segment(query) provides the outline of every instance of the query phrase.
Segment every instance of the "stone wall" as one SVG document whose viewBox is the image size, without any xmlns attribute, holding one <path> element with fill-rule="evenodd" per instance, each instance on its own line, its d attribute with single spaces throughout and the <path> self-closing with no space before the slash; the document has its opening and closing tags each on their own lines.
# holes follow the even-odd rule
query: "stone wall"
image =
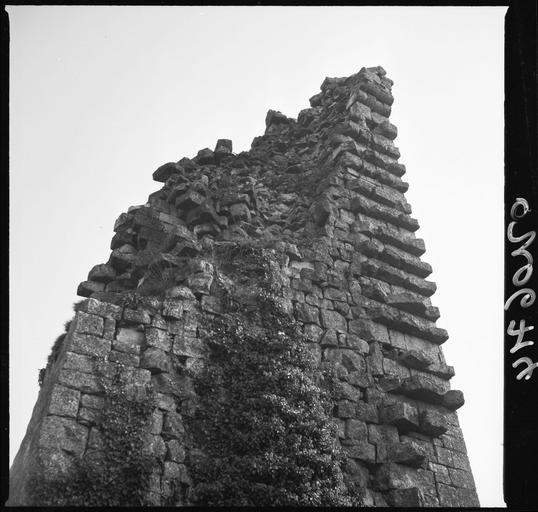
<svg viewBox="0 0 538 512">
<path fill-rule="evenodd" d="M 398 131 L 390 122 L 392 82 L 381 67 L 369 68 L 347 78 L 327 78 L 296 121 L 272 110 L 267 114 L 265 135 L 255 138 L 250 151 L 234 154 L 230 140 L 219 140 L 214 150 L 202 149 L 195 158 L 164 164 L 152 174 L 163 186 L 142 206 L 131 207 L 116 220 L 109 261 L 95 266 L 77 291 L 84 298 L 57 353 L 46 369 L 42 387 L 28 430 L 11 470 L 11 504 L 28 504 L 31 467 L 43 467 L 42 479 L 53 479 L 72 470 L 74 460 L 88 460 L 102 449 L 99 418 L 104 388 L 114 377 L 129 395 L 143 397 L 150 388 L 156 400 L 143 449 L 157 461 L 147 484 L 147 499 L 152 505 L 189 504 L 190 463 L 200 452 L 183 424 L 196 406 L 196 397 L 186 371 L 208 355 L 201 318 L 225 312 L 221 289 L 232 287 L 239 301 L 249 304 L 248 283 L 236 283 L 221 268 L 216 249 L 240 241 L 262 241 L 280 253 L 281 305 L 300 323 L 319 361 L 332 361 L 338 369 L 342 392 L 333 409 L 340 443 L 346 455 L 345 473 L 366 488 L 366 506 L 479 506 L 463 438 L 455 410 L 464 404 L 462 392 L 449 389 L 454 370 L 446 364 L 440 345 L 448 339 L 447 332 L 435 325 L 440 313 L 429 300 L 437 287 L 426 279 L 432 268 L 420 259 L 425 250 L 424 242 L 414 235 L 419 227 L 404 196 L 408 186 L 394 141 Z"/>
</svg>

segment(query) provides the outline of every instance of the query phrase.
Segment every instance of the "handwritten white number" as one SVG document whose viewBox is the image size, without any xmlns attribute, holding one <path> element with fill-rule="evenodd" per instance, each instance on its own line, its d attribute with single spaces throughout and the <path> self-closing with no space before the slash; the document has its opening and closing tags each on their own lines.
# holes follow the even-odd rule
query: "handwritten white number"
<svg viewBox="0 0 538 512">
<path fill-rule="evenodd" d="M 515 368 L 521 364 L 526 362 L 527 367 L 518 374 L 516 378 L 517 380 L 521 380 L 524 376 L 526 381 L 531 378 L 533 370 L 538 366 L 538 363 L 534 363 L 529 357 L 524 357 L 519 359 L 512 364 L 513 368 Z"/>
<path fill-rule="evenodd" d="M 519 328 L 514 330 L 515 322 L 513 319 L 508 326 L 507 333 L 511 336 L 518 336 L 516 342 L 512 348 L 510 349 L 510 353 L 514 353 L 521 348 L 534 344 L 534 341 L 523 341 L 525 333 L 534 329 L 534 326 L 530 326 L 526 327 L 526 323 L 524 319 L 522 319 L 519 324 Z"/>
<path fill-rule="evenodd" d="M 516 291 L 508 298 L 503 309 L 508 310 L 510 306 L 514 299 L 520 295 L 524 294 L 520 302 L 521 307 L 526 308 L 531 306 L 534 302 L 536 297 L 536 293 L 532 289 L 528 288 L 524 288 Z"/>
<path fill-rule="evenodd" d="M 525 216 L 530 210 L 530 208 L 528 202 L 523 198 L 516 198 L 516 200 L 513 205 L 511 209 L 511 216 L 513 220 L 519 219 Z M 518 206 L 522 206 L 524 212 L 520 215 L 517 214 L 516 210 Z"/>
</svg>

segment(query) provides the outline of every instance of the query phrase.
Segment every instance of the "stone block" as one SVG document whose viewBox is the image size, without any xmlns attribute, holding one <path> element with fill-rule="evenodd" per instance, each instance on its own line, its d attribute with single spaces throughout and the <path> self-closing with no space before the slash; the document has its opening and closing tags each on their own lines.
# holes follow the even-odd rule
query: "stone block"
<svg viewBox="0 0 538 512">
<path fill-rule="evenodd" d="M 159 167 L 152 175 L 153 180 L 164 183 L 173 175 L 182 173 L 183 169 L 178 163 L 169 162 Z"/>
<path fill-rule="evenodd" d="M 317 307 L 309 305 L 305 303 L 296 303 L 295 307 L 296 315 L 297 320 L 301 322 L 320 325 L 319 314 L 319 310 Z"/>
<path fill-rule="evenodd" d="M 169 356 L 162 350 L 158 348 L 152 347 L 148 347 L 143 353 L 140 360 L 140 367 L 149 370 L 153 373 L 170 372 L 171 368 L 171 362 Z"/>
<path fill-rule="evenodd" d="M 54 480 L 60 478 L 68 478 L 74 471 L 76 462 L 76 458 L 73 453 L 69 453 L 57 448 L 46 448 L 40 447 L 36 449 L 38 463 L 42 471 L 43 478 L 46 480 Z"/>
<path fill-rule="evenodd" d="M 122 367 L 119 373 L 119 380 L 121 384 L 142 387 L 149 385 L 151 378 L 151 373 L 149 370 L 140 368 Z"/>
<path fill-rule="evenodd" d="M 108 340 L 112 340 L 114 338 L 116 327 L 116 321 L 111 319 L 104 319 L 104 325 L 102 337 Z"/>
<path fill-rule="evenodd" d="M 109 361 L 117 363 L 126 366 L 138 367 L 140 364 L 140 357 L 137 355 L 124 352 L 117 351 L 112 349 L 109 355 Z"/>
<path fill-rule="evenodd" d="M 400 355 L 399 360 L 405 365 L 409 367 L 418 369 L 422 370 L 427 368 L 435 362 L 425 351 L 411 349 L 405 351 Z"/>
<path fill-rule="evenodd" d="M 176 404 L 175 400 L 173 396 L 161 393 L 156 393 L 155 395 L 156 403 L 157 407 L 162 410 L 167 411 L 171 411 L 176 412 Z"/>
<path fill-rule="evenodd" d="M 451 410 L 455 410 L 463 406 L 465 402 L 463 393 L 459 390 L 448 390 L 442 398 L 442 405 Z"/>
<path fill-rule="evenodd" d="M 121 319 L 122 313 L 122 309 L 120 306 L 106 302 L 103 302 L 93 298 L 84 301 L 77 306 L 77 310 L 96 315 L 106 318 L 117 320 Z"/>
<path fill-rule="evenodd" d="M 98 450 L 102 450 L 105 448 L 105 444 L 104 439 L 102 434 L 97 427 L 91 427 L 89 431 L 88 444 L 88 448 Z"/>
<path fill-rule="evenodd" d="M 369 344 L 364 340 L 358 336 L 353 334 L 348 334 L 346 340 L 346 346 L 362 354 L 369 354 Z"/>
<path fill-rule="evenodd" d="M 146 342 L 148 346 L 159 349 L 165 351 L 169 351 L 172 345 L 172 341 L 168 332 L 158 329 L 152 327 L 148 327 L 145 332 Z"/>
<path fill-rule="evenodd" d="M 335 416 L 339 418 L 352 418 L 356 417 L 356 403 L 344 400 L 340 400 L 337 404 L 335 408 Z"/>
<path fill-rule="evenodd" d="M 381 444 L 394 443 L 399 443 L 399 438 L 398 430 L 395 426 L 387 425 L 382 425 L 368 424 L 368 436 L 369 442 L 377 445 Z"/>
<path fill-rule="evenodd" d="M 304 334 L 307 339 L 315 343 L 319 342 L 324 332 L 322 328 L 315 324 L 308 324 L 308 323 L 304 325 Z"/>
<path fill-rule="evenodd" d="M 390 342 L 387 328 L 385 326 L 366 319 L 357 319 L 349 322 L 349 333 L 357 335 L 369 343 L 376 341 L 387 343 Z"/>
<path fill-rule="evenodd" d="M 123 312 L 123 319 L 128 322 L 139 324 L 151 324 L 151 318 L 148 312 L 144 310 L 137 310 L 125 308 Z"/>
<path fill-rule="evenodd" d="M 156 458 L 160 460 L 164 460 L 166 453 L 166 445 L 162 437 L 158 435 L 149 434 L 146 439 L 146 442 L 144 446 L 144 450 L 147 454 Z"/>
<path fill-rule="evenodd" d="M 194 301 L 179 299 L 165 299 L 163 303 L 163 309 L 162 316 L 167 319 L 181 319 L 186 311 L 192 310 Z"/>
<path fill-rule="evenodd" d="M 451 450 L 456 451 L 463 453 L 467 452 L 465 444 L 463 437 L 456 432 L 453 432 L 451 428 L 448 433 L 448 434 L 441 436 L 442 443 L 443 447 Z M 447 435 L 452 434 L 454 435 Z"/>
<path fill-rule="evenodd" d="M 471 472 L 459 469 L 452 468 L 448 468 L 448 472 L 450 477 L 451 483 L 453 486 L 465 489 L 475 490 L 475 483 Z"/>
<path fill-rule="evenodd" d="M 85 334 L 80 334 L 75 332 L 72 335 L 67 337 L 68 342 L 67 347 L 69 351 L 85 355 L 100 357 L 102 358 L 107 356 L 111 348 L 111 341 L 93 335 Z"/>
<path fill-rule="evenodd" d="M 175 355 L 182 357 L 200 358 L 204 355 L 205 347 L 204 343 L 201 339 L 188 337 L 179 335 L 175 335 L 174 339 L 172 351 Z"/>
<path fill-rule="evenodd" d="M 102 335 L 104 326 L 104 321 L 102 317 L 95 315 L 86 313 L 82 311 L 77 311 L 74 321 L 74 330 L 76 333 L 85 334 L 95 335 L 99 337 Z"/>
<path fill-rule="evenodd" d="M 391 359 L 387 358 L 383 358 L 382 362 L 384 374 L 389 376 L 391 375 L 399 377 L 403 379 L 407 378 L 411 376 L 409 368 L 406 367 Z"/>
<path fill-rule="evenodd" d="M 380 420 L 396 427 L 404 432 L 417 429 L 419 424 L 419 418 L 417 409 L 413 406 L 404 402 L 397 402 L 397 403 L 383 407 L 380 411 Z"/>
<path fill-rule="evenodd" d="M 81 424 L 88 426 L 95 425 L 99 422 L 101 412 L 97 409 L 93 409 L 84 407 L 80 407 L 77 417 L 77 421 Z"/>
<path fill-rule="evenodd" d="M 342 448 L 347 457 L 358 460 L 362 461 L 369 464 L 375 464 L 375 449 L 374 445 L 370 444 L 365 440 L 361 440 L 356 442 L 356 444 L 347 445 L 343 445 Z"/>
<path fill-rule="evenodd" d="M 338 334 L 333 330 L 326 330 L 321 338 L 320 342 L 321 346 L 326 347 L 337 347 L 339 344 Z M 340 354 L 340 352 L 338 352 L 339 355 L 337 359 L 339 360 L 341 359 Z"/>
<path fill-rule="evenodd" d="M 347 330 L 347 323 L 344 317 L 339 313 L 330 310 L 322 309 L 321 312 L 321 322 L 323 327 L 327 329 L 335 330 L 336 332 L 340 332 L 345 333 Z"/>
<path fill-rule="evenodd" d="M 342 364 L 348 371 L 353 372 L 357 371 L 360 372 L 365 372 L 366 368 L 366 363 L 364 357 L 354 351 L 347 349 L 338 349 L 341 355 L 341 360 Z"/>
<path fill-rule="evenodd" d="M 199 165 L 202 165 L 215 164 L 215 156 L 213 151 L 208 148 L 204 148 L 199 151 L 198 150 L 197 156 L 192 160 Z"/>
<path fill-rule="evenodd" d="M 480 507 L 476 491 L 468 489 L 456 488 L 442 484 L 438 484 L 439 503 L 441 507 Z"/>
<path fill-rule="evenodd" d="M 426 409 L 421 411 L 419 418 L 419 422 L 420 426 L 419 431 L 426 434 L 431 436 L 438 437 L 443 434 L 448 430 L 448 425 L 443 415 L 437 411 L 433 410 Z"/>
<path fill-rule="evenodd" d="M 361 388 L 367 388 L 373 385 L 374 381 L 373 377 L 369 373 L 365 371 L 352 371 L 350 369 L 346 379 L 348 383 Z"/>
<path fill-rule="evenodd" d="M 58 378 L 58 382 L 64 386 L 76 389 L 85 393 L 99 393 L 103 391 L 102 383 L 98 376 L 92 374 L 79 372 L 80 371 L 63 368 L 60 372 Z"/>
<path fill-rule="evenodd" d="M 99 396 L 86 394 L 82 394 L 80 400 L 80 405 L 87 408 L 98 409 L 103 409 L 105 401 L 103 397 Z"/>
<path fill-rule="evenodd" d="M 364 402 L 362 400 L 358 402 L 356 412 L 357 410 L 357 418 L 361 420 L 373 423 L 378 423 L 379 419 L 378 417 L 377 406 Z"/>
<path fill-rule="evenodd" d="M 391 489 L 386 495 L 387 504 L 388 504 L 392 507 L 406 507 L 410 508 L 415 507 L 425 507 L 425 502 L 424 495 L 420 489 L 416 487 L 411 488 L 401 489 Z"/>
<path fill-rule="evenodd" d="M 52 391 L 48 409 L 48 413 L 55 415 L 76 418 L 79 406 L 79 402 L 81 395 L 80 391 L 55 384 Z"/>
<path fill-rule="evenodd" d="M 119 328 L 116 338 L 112 343 L 112 346 L 115 350 L 135 355 L 139 355 L 142 347 L 145 341 L 145 336 L 143 331 L 133 328 Z"/>
<path fill-rule="evenodd" d="M 166 443 L 167 447 L 166 459 L 178 463 L 183 463 L 185 460 L 185 449 L 179 441 L 175 439 L 171 439 Z"/>
<path fill-rule="evenodd" d="M 66 352 L 66 358 L 62 369 L 71 370 L 76 370 L 85 373 L 92 373 L 95 367 L 94 363 L 94 359 L 90 356 L 76 353 L 72 352 Z"/>
<path fill-rule="evenodd" d="M 162 432 L 163 436 L 166 440 L 173 439 L 183 440 L 185 433 L 185 431 L 181 415 L 179 413 L 168 411 L 164 417 L 163 430 Z"/>
<path fill-rule="evenodd" d="M 421 467 L 426 469 L 428 460 L 426 451 L 417 443 L 410 441 L 407 442 L 397 443 L 389 443 L 384 446 L 382 457 L 378 458 L 377 462 L 393 462 L 408 466 L 415 468 Z"/>
<path fill-rule="evenodd" d="M 434 404 L 440 404 L 446 391 L 446 387 L 448 387 L 448 383 L 438 378 L 430 377 L 423 375 L 413 375 L 413 376 L 403 380 L 399 391 L 409 397 Z"/>
<path fill-rule="evenodd" d="M 352 439 L 364 440 L 368 440 L 368 429 L 366 424 L 364 421 L 357 419 L 348 419 L 345 423 L 345 429 L 346 437 Z"/>
<path fill-rule="evenodd" d="M 43 420 L 41 426 L 38 442 L 39 447 L 62 450 L 77 456 L 81 457 L 85 449 L 88 436 L 88 429 L 84 426 L 77 423 L 75 419 L 56 416 L 46 416 Z"/>
<path fill-rule="evenodd" d="M 93 293 L 100 292 L 105 290 L 105 284 L 101 282 L 92 281 L 84 281 L 80 283 L 77 289 L 77 295 L 83 297 L 90 297 Z"/>
<path fill-rule="evenodd" d="M 452 484 L 452 482 L 449 475 L 448 468 L 442 465 L 431 462 L 429 462 L 428 467 L 435 475 L 436 484 L 443 483 L 450 485 Z"/>
<path fill-rule="evenodd" d="M 379 465 L 375 472 L 373 480 L 374 489 L 379 490 L 402 489 L 416 487 L 420 489 L 425 494 L 429 494 L 433 496 L 437 494 L 433 473 L 424 469 L 418 469 L 412 468 L 395 463 L 387 463 Z"/>
<path fill-rule="evenodd" d="M 204 295 L 209 295 L 212 282 L 214 278 L 212 274 L 208 273 L 196 273 L 188 277 L 188 284 L 193 293 L 197 296 Z"/>
</svg>

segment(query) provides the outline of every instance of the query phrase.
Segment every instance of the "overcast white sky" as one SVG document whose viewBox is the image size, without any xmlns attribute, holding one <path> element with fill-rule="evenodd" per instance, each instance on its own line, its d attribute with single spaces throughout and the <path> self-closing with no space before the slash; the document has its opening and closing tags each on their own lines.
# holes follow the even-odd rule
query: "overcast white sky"
<svg viewBox="0 0 538 512">
<path fill-rule="evenodd" d="M 249 149 L 252 138 L 263 133 L 266 111 L 273 108 L 293 117 L 309 106 L 308 98 L 317 93 L 325 76 L 349 76 L 364 67 L 382 65 L 395 83 L 391 121 L 400 129 L 397 141 L 410 185 L 407 197 L 421 226 L 417 235 L 425 240 L 427 251 L 422 258 L 433 266 L 438 291 L 431 299 L 442 313 L 437 325 L 447 329 L 451 337 L 444 347 L 447 362 L 456 368 L 451 387 L 465 391 L 466 402 L 459 414 L 482 506 L 502 506 L 502 406 L 503 102 L 503 36 L 505 7 L 117 7 L 11 6 L 10 131 L 10 415 L 10 462 L 17 452 L 38 393 L 37 377 L 55 339 L 71 316 L 78 283 L 84 280 L 93 265 L 107 261 L 114 220 L 130 206 L 145 203 L 149 194 L 161 187 L 150 176 L 160 164 L 194 156 L 203 146 L 213 148 L 217 138 L 231 138 L 236 152 Z"/>
</svg>

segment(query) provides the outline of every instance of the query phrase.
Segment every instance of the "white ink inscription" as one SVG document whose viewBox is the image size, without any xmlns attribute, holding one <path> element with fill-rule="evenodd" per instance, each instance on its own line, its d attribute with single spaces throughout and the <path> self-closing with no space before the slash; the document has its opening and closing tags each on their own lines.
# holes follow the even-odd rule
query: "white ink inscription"
<svg viewBox="0 0 538 512">
<path fill-rule="evenodd" d="M 520 236 L 515 236 L 514 231 L 518 219 L 523 218 L 530 210 L 528 202 L 523 198 L 517 198 L 512 207 L 510 212 L 512 220 L 509 224 L 507 230 L 507 238 L 511 243 L 522 244 L 521 246 L 510 253 L 512 257 L 523 256 L 527 262 L 515 272 L 512 278 L 512 284 L 517 287 L 524 286 L 530 280 L 533 270 L 533 258 L 531 253 L 527 249 L 532 243 L 536 236 L 536 231 L 530 231 Z M 534 329 L 533 325 L 526 326 L 525 318 L 519 321 L 519 327 L 515 329 L 516 321 L 511 319 L 506 333 L 510 336 L 518 336 L 513 346 L 510 350 L 512 354 L 525 347 L 532 346 L 535 341 L 528 340 L 524 340 L 525 333 Z M 528 287 L 516 290 L 506 301 L 504 306 L 505 312 L 509 309 L 515 299 L 521 296 L 519 304 L 522 308 L 528 308 L 534 304 L 536 297 L 535 291 Z M 519 372 L 516 378 L 518 380 L 524 379 L 529 380 L 538 363 L 534 363 L 530 357 L 520 357 L 511 366 L 515 368 L 522 364 L 526 364 L 526 368 Z"/>
</svg>

